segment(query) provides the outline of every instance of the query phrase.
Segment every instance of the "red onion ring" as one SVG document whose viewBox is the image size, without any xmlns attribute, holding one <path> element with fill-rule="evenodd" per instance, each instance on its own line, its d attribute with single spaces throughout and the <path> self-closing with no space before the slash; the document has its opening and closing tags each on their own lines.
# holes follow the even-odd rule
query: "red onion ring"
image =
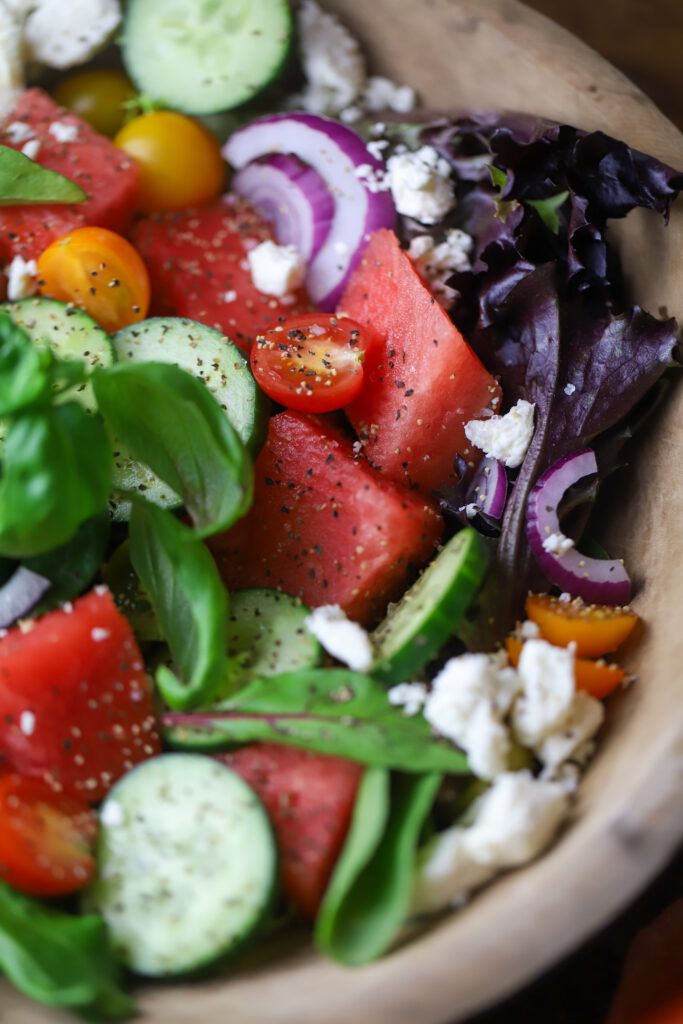
<svg viewBox="0 0 683 1024">
<path fill-rule="evenodd" d="M 504 464 L 500 460 L 488 457 L 482 458 L 473 476 L 465 497 L 465 502 L 476 506 L 479 512 L 484 514 L 494 520 L 501 520 L 504 511 L 508 488 L 508 480 Z"/>
<path fill-rule="evenodd" d="M 4 585 L 0 587 L 0 628 L 6 628 L 29 613 L 43 595 L 52 585 L 50 580 L 20 565 Z"/>
<path fill-rule="evenodd" d="M 543 473 L 532 490 L 528 500 L 526 528 L 529 545 L 539 565 L 550 581 L 573 597 L 579 597 L 589 603 L 601 603 L 620 606 L 629 603 L 631 584 L 621 561 L 589 558 L 572 547 L 561 555 L 548 550 L 543 545 L 553 534 L 561 534 L 557 509 L 567 489 L 582 478 L 597 472 L 597 462 L 594 452 L 589 448 L 561 459 Z"/>
</svg>

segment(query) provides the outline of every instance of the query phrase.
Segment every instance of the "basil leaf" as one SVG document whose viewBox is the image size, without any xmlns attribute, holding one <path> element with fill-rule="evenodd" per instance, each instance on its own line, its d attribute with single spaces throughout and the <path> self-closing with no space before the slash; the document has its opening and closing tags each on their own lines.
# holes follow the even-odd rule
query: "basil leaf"
<svg viewBox="0 0 683 1024">
<path fill-rule="evenodd" d="M 330 882 L 316 921 L 315 940 L 322 952 L 348 966 L 367 963 L 383 954 L 395 939 L 409 911 L 413 886 L 416 852 L 423 823 L 432 805 L 442 778 L 440 774 L 404 775 L 397 777 L 391 799 L 387 772 L 378 777 L 376 769 L 365 772 L 354 809 L 350 830 Z"/>
<path fill-rule="evenodd" d="M 130 525 L 130 554 L 133 567 L 150 599 L 164 636 L 182 676 L 182 682 L 164 665 L 157 672 L 157 684 L 164 699 L 172 708 L 185 709 L 209 703 L 223 684 L 227 659 L 228 596 L 213 559 L 206 547 L 190 528 L 178 520 L 169 512 L 134 497 Z"/>
<path fill-rule="evenodd" d="M 73 916 L 57 911 L 14 891 L 0 881 L 0 966 L 11 982 L 26 995 L 45 1004 L 72 1008 L 92 1020 L 123 1020 L 135 1015 L 135 1005 L 120 987 L 119 969 L 110 944 L 104 921 L 95 915 Z"/>
<path fill-rule="evenodd" d="M 111 483 L 111 446 L 99 417 L 90 415 L 77 402 L 66 402 L 51 408 L 23 414 L 11 422 L 4 444 L 2 477 L 0 481 L 0 554 L 16 558 L 24 558 L 50 551 L 68 541 L 84 521 L 106 509 Z"/>
<path fill-rule="evenodd" d="M 434 737 L 423 715 L 408 717 L 390 704 L 384 686 L 374 679 L 342 669 L 308 669 L 255 681 L 215 710 L 189 715 L 164 715 L 162 719 L 166 738 L 171 745 L 218 749 L 258 740 L 265 740 L 347 758 L 372 766 L 402 769 L 408 772 L 441 771 L 457 774 L 469 772 L 466 757 L 448 741 Z"/>
<path fill-rule="evenodd" d="M 99 570 L 105 556 L 110 530 L 110 521 L 108 513 L 104 511 L 81 524 L 71 539 L 64 544 L 44 554 L 34 556 L 23 561 L 24 566 L 51 581 L 51 589 L 33 611 L 32 615 L 39 615 L 78 595 L 92 582 Z"/>
<path fill-rule="evenodd" d="M 16 413 L 26 407 L 42 401 L 49 401 L 51 395 L 49 369 L 52 357 L 49 350 L 40 350 L 34 346 L 25 331 L 16 325 L 6 313 L 0 311 L 0 416 L 8 416 Z"/>
<path fill-rule="evenodd" d="M 43 167 L 20 152 L 6 146 L 0 145 L 0 206 L 20 204 L 24 205 L 58 203 L 79 203 L 88 198 L 86 193 L 79 185 L 57 172 Z"/>
<path fill-rule="evenodd" d="M 192 518 L 197 534 L 202 537 L 226 529 L 247 511 L 252 500 L 253 478 L 251 462 L 239 437 L 217 402 L 203 383 L 175 365 L 158 363 L 118 364 L 96 370 L 92 378 L 99 409 L 112 433 L 132 456 L 145 464 L 179 495 Z"/>
</svg>

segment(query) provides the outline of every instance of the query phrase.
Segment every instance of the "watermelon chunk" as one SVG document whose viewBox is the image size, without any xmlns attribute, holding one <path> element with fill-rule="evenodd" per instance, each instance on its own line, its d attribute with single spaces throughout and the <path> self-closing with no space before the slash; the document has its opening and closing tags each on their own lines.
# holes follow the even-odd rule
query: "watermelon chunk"
<svg viewBox="0 0 683 1024">
<path fill-rule="evenodd" d="M 215 756 L 239 775 L 252 787 L 263 803 L 272 823 L 279 852 L 283 890 L 291 902 L 308 917 L 313 918 L 318 909 L 348 829 L 358 786 L 363 770 L 362 765 L 343 759 L 263 742 Z"/>
<path fill-rule="evenodd" d="M 228 587 L 268 586 L 280 589 L 303 600 L 309 606 L 338 603 L 350 617 L 368 624 L 380 618 L 389 602 L 397 598 L 410 583 L 414 569 L 426 563 L 433 554 L 444 527 L 440 514 L 426 500 L 401 488 L 372 469 L 364 457 L 354 452 L 351 440 L 330 421 L 286 410 L 271 419 L 267 441 L 255 463 L 255 501 L 247 516 L 226 533 L 212 537 L 209 543 Z"/>
<path fill-rule="evenodd" d="M 259 292 L 253 284 L 246 258 L 249 249 L 264 241 L 274 239 L 270 227 L 248 203 L 230 195 L 205 207 L 178 213 L 155 214 L 138 222 L 132 238 L 148 266 L 152 289 L 152 315 L 175 315 L 196 320 L 222 332 L 247 352 L 256 336 L 277 324 L 278 318 L 312 310 L 306 291 L 299 289 L 289 303 Z"/>
<path fill-rule="evenodd" d="M 0 206 L 0 255 L 7 261 L 17 254 L 26 259 L 36 258 L 56 239 L 79 227 L 94 225 L 125 233 L 132 219 L 137 193 L 138 169 L 134 161 L 80 118 L 60 107 L 42 90 L 34 88 L 23 92 L 0 128 L 0 143 L 20 151 L 30 140 L 38 143 L 35 163 L 58 172 L 79 184 L 89 196 L 83 203 Z M 69 134 L 69 127 L 78 133 L 72 141 L 60 141 L 59 135 Z"/>
<path fill-rule="evenodd" d="M 471 462 L 480 457 L 465 438 L 464 423 L 481 416 L 487 408 L 496 409 L 500 402 L 500 389 L 427 288 L 393 232 L 385 229 L 373 233 L 360 265 L 353 274 L 338 309 L 373 331 L 374 343 L 367 352 L 363 387 L 358 397 L 344 409 L 373 465 L 391 478 L 426 494 L 457 481 L 452 463 L 458 452 Z"/>
</svg>

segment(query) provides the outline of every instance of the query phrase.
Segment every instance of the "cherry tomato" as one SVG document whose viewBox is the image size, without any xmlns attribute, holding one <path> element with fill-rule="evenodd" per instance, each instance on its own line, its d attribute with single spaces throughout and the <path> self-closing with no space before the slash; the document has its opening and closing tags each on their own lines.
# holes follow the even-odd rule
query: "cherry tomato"
<svg viewBox="0 0 683 1024">
<path fill-rule="evenodd" d="M 316 413 L 326 412 L 342 408 L 356 397 L 363 385 L 363 365 L 368 339 L 362 327 L 354 320 L 327 314 L 303 314 L 288 318 L 281 324 L 258 336 L 251 349 L 251 367 L 256 380 L 265 393 L 278 402 L 294 410 Z"/>
<path fill-rule="evenodd" d="M 218 195 L 222 188 L 225 175 L 225 167 L 218 144 L 211 134 L 198 122 L 182 114 L 164 110 L 141 115 L 124 126 L 114 137 L 114 144 L 123 149 L 138 162 L 140 169 L 138 209 L 143 212 L 178 210 L 207 203 Z"/>
<path fill-rule="evenodd" d="M 126 75 L 119 71 L 108 69 L 101 69 L 73 73 L 62 79 L 53 90 L 54 100 L 85 120 L 97 131 L 111 138 L 122 127 L 125 117 L 125 103 L 135 98 L 136 92 Z"/>
<path fill-rule="evenodd" d="M 52 243 L 40 256 L 37 262 L 38 288 L 41 294 L 72 303 L 88 312 L 106 331 L 112 333 L 125 326 L 145 319 L 150 299 L 150 286 L 148 273 L 142 258 L 131 244 L 121 236 L 107 229 L 98 227 L 83 227 L 75 230 Z"/>
<path fill-rule="evenodd" d="M 0 877 L 18 890 L 33 895 L 59 895 L 75 892 L 83 888 L 94 875 L 96 866 L 92 852 L 97 835 L 97 817 L 81 798 L 72 794 L 57 793 L 45 780 L 10 773 L 0 778 Z"/>
<path fill-rule="evenodd" d="M 583 657 L 597 657 L 612 651 L 629 636 L 639 617 L 629 609 L 607 605 L 587 605 L 579 599 L 564 602 L 550 595 L 529 595 L 526 601 L 526 615 L 538 625 L 544 639 L 559 646 L 566 646 L 571 642 L 575 643 L 577 655 Z"/>
</svg>

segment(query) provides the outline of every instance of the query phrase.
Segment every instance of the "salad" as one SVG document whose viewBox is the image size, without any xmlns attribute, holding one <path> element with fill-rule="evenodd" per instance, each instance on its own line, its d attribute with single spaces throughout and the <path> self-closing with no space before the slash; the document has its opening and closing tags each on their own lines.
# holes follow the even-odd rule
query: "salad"
<svg viewBox="0 0 683 1024">
<path fill-rule="evenodd" d="M 653 407 L 676 356 L 676 324 L 632 306 L 606 224 L 640 205 L 667 215 L 683 175 L 611 138 L 521 115 L 477 111 L 442 117 L 421 109 L 411 87 L 369 74 L 357 40 L 313 0 L 167 4 L 157 0 L 129 0 L 123 21 L 117 0 L 70 4 L 0 4 L 5 111 L 0 130 L 0 242 L 6 290 L 0 326 L 0 970 L 28 996 L 94 1019 L 127 1019 L 135 1013 L 128 977 L 168 978 L 218 965 L 299 918 L 310 921 L 316 948 L 345 965 L 365 964 L 391 949 L 405 925 L 457 905 L 500 872 L 532 861 L 559 835 L 604 719 L 604 699 L 627 679 L 612 654 L 637 626 L 627 568 L 594 540 L 588 520 L 602 481 L 626 463 L 629 441 Z"/>
</svg>

